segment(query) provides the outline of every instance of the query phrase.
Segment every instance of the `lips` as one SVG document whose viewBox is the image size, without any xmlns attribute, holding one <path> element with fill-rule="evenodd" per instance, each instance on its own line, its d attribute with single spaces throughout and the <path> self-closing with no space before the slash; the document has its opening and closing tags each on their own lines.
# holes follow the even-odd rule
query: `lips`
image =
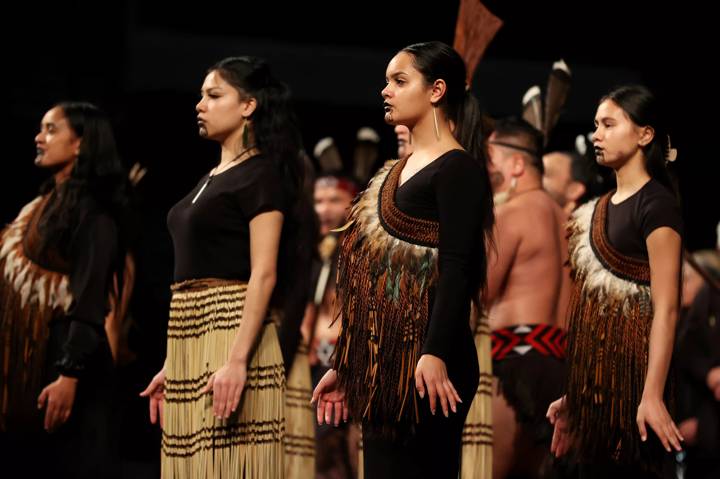
<svg viewBox="0 0 720 479">
<path fill-rule="evenodd" d="M 389 103 L 384 101 L 383 106 L 385 112 L 389 112 L 392 108 L 393 106 Z"/>
<path fill-rule="evenodd" d="M 604 156 L 604 149 L 596 146 L 597 147 L 594 147 L 595 156 L 598 158 L 603 158 Z"/>
</svg>

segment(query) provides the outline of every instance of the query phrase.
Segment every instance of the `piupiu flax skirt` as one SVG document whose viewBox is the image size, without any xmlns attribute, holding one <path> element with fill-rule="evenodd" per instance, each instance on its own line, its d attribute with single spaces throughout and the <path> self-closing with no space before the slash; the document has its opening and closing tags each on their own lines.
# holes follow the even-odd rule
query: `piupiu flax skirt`
<svg viewBox="0 0 720 479">
<path fill-rule="evenodd" d="M 214 418 L 212 407 L 212 393 L 201 394 L 211 374 L 225 364 L 242 320 L 247 284 L 237 281 L 202 279 L 173 284 L 168 330 L 164 422 L 161 465 L 163 478 L 193 479 L 198 478 L 284 478 L 285 393 L 285 383 L 283 363 L 275 326 L 269 319 L 264 322 L 248 365 L 246 382 L 238 408 L 227 420 Z"/>
<path fill-rule="evenodd" d="M 492 471 L 492 370 L 490 329 L 487 315 L 481 315 L 478 319 L 475 330 L 475 344 L 477 349 L 480 372 L 480 381 L 463 429 L 462 444 L 461 479 L 476 479 L 491 478 Z"/>
<path fill-rule="evenodd" d="M 307 344 L 303 341 L 298 347 L 292 367 L 287 379 L 286 400 L 285 470 L 285 479 L 302 479 L 315 477 L 315 411 L 310 402 L 312 395 L 312 386 Z"/>
</svg>

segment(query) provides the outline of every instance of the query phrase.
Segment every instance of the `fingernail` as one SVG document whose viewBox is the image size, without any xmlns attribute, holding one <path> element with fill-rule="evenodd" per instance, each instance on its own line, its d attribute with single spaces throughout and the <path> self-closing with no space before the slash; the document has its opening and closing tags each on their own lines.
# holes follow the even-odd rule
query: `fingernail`
<svg viewBox="0 0 720 479">
<path fill-rule="evenodd" d="M 444 412 L 444 415 L 446 418 L 449 417 L 448 411 L 444 410 L 446 411 L 442 411 Z"/>
<path fill-rule="evenodd" d="M 435 410 L 431 410 L 432 415 L 435 415 L 436 410 L 435 412 Z"/>
<path fill-rule="evenodd" d="M 452 410 L 455 414 L 457 411 L 455 406 L 453 406 L 452 409 Z"/>
</svg>

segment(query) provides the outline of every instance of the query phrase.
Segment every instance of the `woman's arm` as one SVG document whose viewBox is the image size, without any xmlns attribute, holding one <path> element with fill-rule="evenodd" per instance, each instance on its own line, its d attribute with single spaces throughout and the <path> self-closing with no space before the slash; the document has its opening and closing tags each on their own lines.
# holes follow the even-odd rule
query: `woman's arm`
<svg viewBox="0 0 720 479">
<path fill-rule="evenodd" d="M 472 283 L 472 276 L 478 273 L 474 269 L 473 256 L 484 253 L 482 222 L 482 195 L 490 193 L 482 191 L 483 185 L 480 169 L 470 157 L 462 155 L 447 160 L 435 178 L 436 196 L 439 220 L 439 250 L 438 261 L 439 275 L 434 304 L 428 323 L 426 336 L 415 372 L 416 389 L 422 399 L 427 392 L 431 411 L 434 415 L 438 400 L 443 413 L 446 417 L 451 410 L 456 413 L 456 402 L 463 402 L 448 376 L 446 365 L 447 360 L 459 346 L 457 340 L 463 330 L 469 331 L 469 323 L 471 298 L 477 288 Z"/>
<path fill-rule="evenodd" d="M 94 214 L 88 216 L 78 228 L 71 251 L 72 268 L 69 279 L 69 287 L 73 297 L 73 302 L 68 314 L 69 325 L 61 356 L 55 364 L 59 374 L 58 378 L 43 389 L 38 398 L 38 408 L 47 407 L 45 415 L 45 428 L 50 431 L 54 430 L 68 419 L 72 411 L 78 380 L 81 380 L 87 369 L 92 367 L 93 357 L 101 342 L 105 340 L 104 323 L 108 307 L 108 293 L 112 264 L 117 252 L 117 229 L 115 223 L 109 216 L 102 214 Z"/>
<path fill-rule="evenodd" d="M 660 227 L 653 231 L 646 240 L 651 273 L 651 291 L 654 314 L 650 331 L 648 367 L 642 398 L 638 410 L 637 422 L 643 441 L 647 438 L 645 423 L 649 424 L 669 452 L 671 444 L 676 450 L 681 450 L 680 443 L 683 439 L 669 414 L 663 401 L 663 395 L 673 349 L 675 331 L 679 306 L 679 286 L 681 262 L 681 237 L 676 231 L 668 227 Z"/>
<path fill-rule="evenodd" d="M 277 260 L 283 220 L 283 214 L 277 210 L 258 214 L 250 222 L 250 245 L 251 273 L 244 304 L 242 321 L 231 348 L 227 363 L 210 377 L 204 392 L 213 391 L 213 409 L 216 416 L 226 418 L 235 410 L 239 402 L 245 383 L 249 357 L 266 316 L 269 303 L 276 281 Z"/>
</svg>

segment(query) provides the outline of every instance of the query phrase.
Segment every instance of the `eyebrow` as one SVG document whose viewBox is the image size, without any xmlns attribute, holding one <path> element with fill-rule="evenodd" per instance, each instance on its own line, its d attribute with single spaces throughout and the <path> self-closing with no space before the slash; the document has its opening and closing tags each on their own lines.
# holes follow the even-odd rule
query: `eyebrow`
<svg viewBox="0 0 720 479">
<path fill-rule="evenodd" d="M 595 118 L 593 123 L 597 124 L 601 122 L 610 120 L 611 121 L 616 121 L 614 118 L 610 117 L 603 117 L 599 119 Z"/>
<path fill-rule="evenodd" d="M 407 75 L 407 73 L 403 71 L 398 71 L 400 72 L 396 72 L 390 75 L 390 78 L 395 78 L 401 75 Z M 386 78 L 387 80 L 387 77 Z"/>
<path fill-rule="evenodd" d="M 209 92 L 213 90 L 220 89 L 221 91 L 221 87 L 219 86 L 212 86 L 205 89 L 201 89 L 200 92 L 202 94 L 205 92 Z"/>
</svg>

